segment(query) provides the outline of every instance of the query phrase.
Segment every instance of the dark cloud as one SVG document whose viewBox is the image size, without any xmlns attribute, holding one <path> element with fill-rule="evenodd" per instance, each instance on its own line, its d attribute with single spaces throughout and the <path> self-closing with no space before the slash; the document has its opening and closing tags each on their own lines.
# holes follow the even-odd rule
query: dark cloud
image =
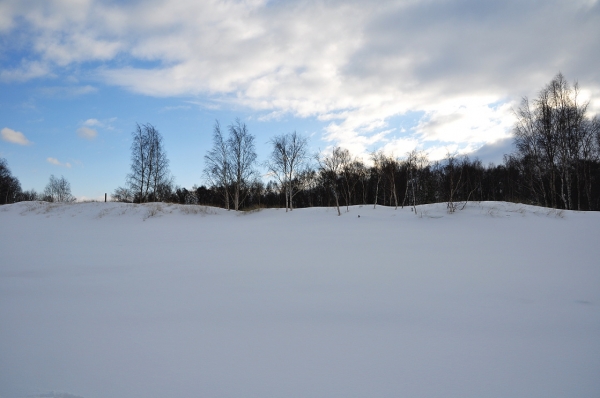
<svg viewBox="0 0 600 398">
<path fill-rule="evenodd" d="M 503 163 L 503 159 L 505 154 L 510 154 L 515 152 L 515 148 L 513 144 L 513 137 L 507 137 L 509 138 L 502 139 L 496 142 L 490 144 L 486 144 L 477 150 L 468 155 L 473 158 L 478 158 L 485 165 L 492 163 L 496 165 Z"/>
<path fill-rule="evenodd" d="M 441 93 L 459 93 L 495 90 L 503 95 L 520 94 L 543 84 L 559 71 L 577 78 L 584 78 L 598 83 L 598 68 L 589 67 L 600 62 L 600 36 L 597 28 L 600 24 L 599 5 L 581 1 L 515 1 L 485 2 L 474 0 L 415 2 L 405 6 L 401 3 L 389 4 L 379 10 L 365 28 L 365 44 L 348 62 L 346 69 L 349 73 L 368 78 L 375 76 L 380 80 L 406 87 L 407 83 L 432 86 Z"/>
</svg>

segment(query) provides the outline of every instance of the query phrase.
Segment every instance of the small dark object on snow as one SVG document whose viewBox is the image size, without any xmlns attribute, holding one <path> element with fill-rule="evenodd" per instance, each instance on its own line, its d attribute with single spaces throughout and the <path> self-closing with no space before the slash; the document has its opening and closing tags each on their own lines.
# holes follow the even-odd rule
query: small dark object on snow
<svg viewBox="0 0 600 398">
<path fill-rule="evenodd" d="M 360 215 L 358 215 L 358 218 L 360 218 Z"/>
</svg>

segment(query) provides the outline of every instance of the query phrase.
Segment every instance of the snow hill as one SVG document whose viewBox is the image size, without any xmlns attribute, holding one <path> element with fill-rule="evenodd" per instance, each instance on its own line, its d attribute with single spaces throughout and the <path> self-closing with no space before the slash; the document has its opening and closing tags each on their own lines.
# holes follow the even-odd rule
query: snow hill
<svg viewBox="0 0 600 398">
<path fill-rule="evenodd" d="M 451 215 L 444 204 L 419 206 L 417 210 L 355 205 L 338 217 L 334 208 L 297 209 L 290 213 L 273 209 L 241 214 L 208 207 L 158 204 L 84 203 L 66 205 L 26 202 L 0 207 L 0 397 L 106 398 L 203 397 L 600 397 L 600 214 L 553 210 L 523 205 L 493 202 L 473 203 Z"/>
</svg>

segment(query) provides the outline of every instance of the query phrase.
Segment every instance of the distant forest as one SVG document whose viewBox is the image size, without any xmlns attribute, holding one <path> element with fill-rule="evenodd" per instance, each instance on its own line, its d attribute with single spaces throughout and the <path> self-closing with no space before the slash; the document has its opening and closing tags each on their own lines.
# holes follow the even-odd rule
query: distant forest
<svg viewBox="0 0 600 398">
<path fill-rule="evenodd" d="M 213 130 L 213 147 L 206 153 L 204 173 L 206 184 L 188 189 L 176 186 L 169 170 L 169 163 L 161 135 L 152 124 L 137 125 L 133 135 L 131 166 L 125 185 L 112 192 L 112 200 L 136 203 L 163 201 L 184 204 L 199 204 L 242 210 L 266 207 L 295 208 L 319 206 L 335 206 L 340 214 L 340 208 L 356 205 L 414 206 L 427 203 L 446 202 L 451 213 L 468 201 L 508 201 L 570 210 L 600 210 L 600 118 L 588 116 L 588 103 L 579 103 L 579 85 L 570 85 L 560 73 L 531 101 L 525 97 L 515 112 L 517 121 L 513 129 L 515 152 L 505 155 L 502 165 L 483 165 L 480 160 L 450 153 L 441 161 L 430 161 L 425 153 L 414 150 L 399 159 L 379 151 L 370 154 L 368 162 L 352 156 L 347 149 L 336 147 L 327 153 L 309 154 L 307 138 L 294 132 L 274 137 L 270 140 L 271 154 L 264 162 L 258 163 L 253 136 L 245 124 L 237 120 L 224 130 L 217 121 Z M 18 179 L 11 174 L 6 161 L 0 158 L 0 204 L 28 200 L 73 201 L 66 179 L 52 177 L 44 192 L 22 191 Z M 268 169 L 269 182 L 265 183 L 258 172 L 258 165 Z"/>
</svg>

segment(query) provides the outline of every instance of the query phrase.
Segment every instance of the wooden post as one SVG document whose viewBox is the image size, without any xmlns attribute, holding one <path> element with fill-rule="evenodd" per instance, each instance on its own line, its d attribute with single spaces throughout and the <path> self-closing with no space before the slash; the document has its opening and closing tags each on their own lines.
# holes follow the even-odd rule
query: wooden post
<svg viewBox="0 0 600 398">
<path fill-rule="evenodd" d="M 105 202 L 107 202 L 107 193 L 105 193 Z"/>
</svg>

